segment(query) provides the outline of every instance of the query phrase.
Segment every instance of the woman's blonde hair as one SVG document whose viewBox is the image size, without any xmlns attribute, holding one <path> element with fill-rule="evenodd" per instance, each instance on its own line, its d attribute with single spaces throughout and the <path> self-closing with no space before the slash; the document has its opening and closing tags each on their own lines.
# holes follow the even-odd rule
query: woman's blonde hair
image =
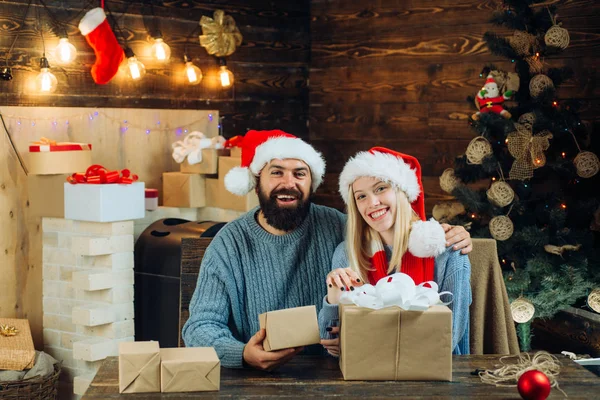
<svg viewBox="0 0 600 400">
<path fill-rule="evenodd" d="M 348 189 L 348 194 L 346 240 L 347 254 L 350 268 L 357 272 L 363 281 L 368 283 L 368 272 L 372 270 L 370 261 L 371 251 L 371 241 L 375 240 L 379 242 L 383 248 L 382 240 L 378 232 L 369 226 L 360 213 L 355 200 L 351 184 Z M 394 225 L 394 232 L 392 256 L 389 263 L 388 274 L 401 271 L 402 258 L 408 247 L 408 240 L 412 222 L 419 219 L 417 215 L 413 210 L 404 192 L 392 185 L 390 189 L 395 191 L 396 195 L 396 213 Z"/>
</svg>

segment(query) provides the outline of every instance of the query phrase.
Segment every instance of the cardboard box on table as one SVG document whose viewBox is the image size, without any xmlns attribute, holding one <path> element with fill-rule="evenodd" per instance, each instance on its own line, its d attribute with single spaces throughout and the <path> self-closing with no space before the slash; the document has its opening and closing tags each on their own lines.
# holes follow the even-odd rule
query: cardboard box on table
<svg viewBox="0 0 600 400">
<path fill-rule="evenodd" d="M 177 172 L 168 172 L 163 174 L 163 205 L 169 207 L 174 207 L 193 208 L 206 206 L 205 185 L 206 178 L 202 175 L 198 174 L 192 174 Z"/>
<path fill-rule="evenodd" d="M 216 391 L 220 390 L 220 361 L 214 349 L 210 347 L 192 347 L 188 348 L 168 348 L 160 350 L 161 360 L 161 392 L 183 392 Z"/>
<path fill-rule="evenodd" d="M 180 172 L 194 174 L 217 174 L 218 168 L 219 157 L 228 156 L 230 152 L 229 149 L 219 149 L 207 148 L 201 150 L 202 160 L 200 163 L 193 164 L 189 164 L 187 157 L 185 159 L 180 165 Z"/>
<path fill-rule="evenodd" d="M 439 305 L 431 306 L 427 311 L 407 311 L 395 306 L 376 310 L 350 305 L 340 305 L 340 367 L 345 380 L 429 380 L 452 381 L 452 313 L 448 307 Z"/>
<path fill-rule="evenodd" d="M 13 336 L 5 336 L 0 333 L 0 370 L 9 370 L 20 371 L 33 368 L 35 360 L 35 350 L 28 319 L 0 318 L 0 329 L 7 328 L 5 334 L 12 332 L 17 333 Z M 2 393 L 0 389 L 0 399 Z"/>
<path fill-rule="evenodd" d="M 37 217 L 47 217 L 64 218 L 64 185 L 70 174 L 61 174 L 57 175 L 27 175 L 28 182 L 29 204 L 30 215 Z"/>
<path fill-rule="evenodd" d="M 259 205 L 258 197 L 254 191 L 252 191 L 246 195 L 242 196 L 238 196 L 231 193 L 225 188 L 224 179 L 227 173 L 234 167 L 239 167 L 242 159 L 230 157 L 219 157 L 219 170 L 218 179 L 206 178 L 206 206 L 233 210 L 238 211 L 248 211 Z"/>
<path fill-rule="evenodd" d="M 135 393 L 160 392 L 160 351 L 158 342 L 151 341 L 145 342 L 119 342 L 119 393 Z"/>
<path fill-rule="evenodd" d="M 29 146 L 28 161 L 28 171 L 30 175 L 50 175 L 72 173 L 86 170 L 92 164 L 91 149 L 91 144 L 77 143 L 57 143 L 55 144 L 35 144 Z"/>
<path fill-rule="evenodd" d="M 261 329 L 266 329 L 266 337 L 263 342 L 263 346 L 266 351 L 271 351 L 294 347 L 298 347 L 320 343 L 320 337 L 315 306 L 306 306 L 267 312 L 259 315 L 259 323 Z"/>
<path fill-rule="evenodd" d="M 64 182 L 64 206 L 66 219 L 97 222 L 112 222 L 144 218 L 145 211 L 144 182 L 136 182 L 129 184 L 73 184 Z"/>
</svg>

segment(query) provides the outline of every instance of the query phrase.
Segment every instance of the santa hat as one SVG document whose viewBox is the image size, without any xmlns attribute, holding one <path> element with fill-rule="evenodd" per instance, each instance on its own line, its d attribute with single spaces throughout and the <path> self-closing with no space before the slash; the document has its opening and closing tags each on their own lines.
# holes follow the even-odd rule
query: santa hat
<svg viewBox="0 0 600 400">
<path fill-rule="evenodd" d="M 445 252 L 445 233 L 440 224 L 434 220 L 426 221 L 423 189 L 421 177 L 421 166 L 415 157 L 381 147 L 375 147 L 366 152 L 360 152 L 346 163 L 339 179 L 339 191 L 344 201 L 347 205 L 349 189 L 356 179 L 363 177 L 373 177 L 388 183 L 404 192 L 413 210 L 419 217 L 421 221 L 413 223 L 409 239 L 409 252 L 418 257 L 433 257 Z"/>
<path fill-rule="evenodd" d="M 496 82 L 492 75 L 490 74 L 489 76 L 488 74 L 485 84 L 493 83 L 496 84 Z"/>
<path fill-rule="evenodd" d="M 257 177 L 266 164 L 274 159 L 297 159 L 306 163 L 310 169 L 312 180 L 312 188 L 314 192 L 321 183 L 325 172 L 325 162 L 320 153 L 308 144 L 295 136 L 280 130 L 262 131 L 250 130 L 236 145 L 241 147 L 241 165 L 230 170 L 225 177 L 224 183 L 228 191 L 241 196 L 250 192 L 256 185 Z"/>
</svg>

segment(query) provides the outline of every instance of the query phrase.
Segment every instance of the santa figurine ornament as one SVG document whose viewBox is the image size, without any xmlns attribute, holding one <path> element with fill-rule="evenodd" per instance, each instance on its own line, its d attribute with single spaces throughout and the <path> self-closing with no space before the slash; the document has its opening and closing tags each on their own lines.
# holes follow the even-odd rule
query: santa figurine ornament
<svg viewBox="0 0 600 400">
<path fill-rule="evenodd" d="M 510 90 L 506 91 L 503 96 L 501 95 L 497 84 L 491 74 L 487 78 L 484 87 L 477 93 L 476 98 L 480 110 L 472 116 L 472 120 L 478 120 L 481 113 L 495 113 L 500 115 L 507 119 L 511 117 L 511 115 L 503 106 L 504 101 L 510 99 L 514 93 Z"/>
</svg>

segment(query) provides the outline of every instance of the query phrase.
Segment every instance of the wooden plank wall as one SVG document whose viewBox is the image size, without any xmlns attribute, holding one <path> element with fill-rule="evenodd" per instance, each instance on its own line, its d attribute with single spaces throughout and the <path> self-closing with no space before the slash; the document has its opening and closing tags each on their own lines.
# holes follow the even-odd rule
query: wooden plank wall
<svg viewBox="0 0 600 400">
<path fill-rule="evenodd" d="M 99 5 L 99 1 L 61 0 L 44 1 L 60 21 L 68 21 L 69 39 L 78 49 L 78 58 L 72 66 L 60 67 L 54 63 L 52 51 L 58 41 L 40 1 L 34 1 L 20 31 L 9 61 L 14 77 L 11 82 L 0 81 L 0 106 L 24 106 L 219 110 L 223 135 L 229 137 L 254 129 L 285 129 L 305 139 L 308 135 L 307 121 L 308 117 L 309 7 L 308 1 L 276 2 L 261 0 L 153 1 L 155 19 L 151 17 L 150 1 L 111 0 L 106 2 L 116 17 L 130 45 L 147 68 L 147 74 L 141 82 L 133 83 L 126 79 L 122 71 L 108 85 L 94 85 L 89 71 L 96 57 L 77 29 L 83 6 Z M 30 247 L 41 242 L 27 240 L 30 235 L 39 239 L 38 225 L 29 225 L 27 218 L 27 181 L 3 131 L 0 127 L 0 244 L 0 273 L 3 287 L 11 290 L 0 294 L 0 317 L 27 317 L 31 320 L 36 347 L 41 348 L 41 297 L 32 295 L 41 291 L 41 261 L 30 255 Z M 228 60 L 228 66 L 236 76 L 235 89 L 224 91 L 215 88 L 216 60 L 198 45 L 197 33 L 188 40 L 189 54 L 204 73 L 206 80 L 194 88 L 182 84 L 183 55 L 187 38 L 197 25 L 202 15 L 211 16 L 217 8 L 233 16 L 244 37 L 244 42 Z M 4 57 L 17 34 L 28 0 L 1 0 L 0 5 L 0 63 L 4 67 Z M 47 56 L 59 83 L 57 93 L 45 96 L 37 95 L 31 91 L 31 82 L 39 70 L 39 59 L 42 54 L 41 29 L 44 36 Z M 167 66 L 158 65 L 147 57 L 150 46 L 145 23 L 150 27 L 156 20 L 166 41 L 171 47 L 173 53 Z"/>
<path fill-rule="evenodd" d="M 434 204 L 449 197 L 439 189 L 438 177 L 466 147 L 474 135 L 466 120 L 475 110 L 473 105 L 465 101 L 467 96 L 474 95 L 484 82 L 478 75 L 485 63 L 493 63 L 507 70 L 512 70 L 510 63 L 491 55 L 482 41 L 483 33 L 490 30 L 509 35 L 511 31 L 498 28 L 487 22 L 501 1 L 461 0 L 376 0 L 368 2 L 357 0 L 311 0 L 310 141 L 325 154 L 328 164 L 328 176 L 317 198 L 318 202 L 342 208 L 342 203 L 337 192 L 337 177 L 347 159 L 359 150 L 366 150 L 375 145 L 386 146 L 418 157 L 422 164 L 426 197 L 426 210 L 430 213 Z M 574 69 L 575 78 L 564 85 L 558 96 L 584 99 L 586 104 L 583 116 L 592 132 L 600 117 L 600 89 L 595 82 L 600 59 L 600 3 L 590 0 L 559 1 L 559 20 L 570 33 L 571 45 L 557 58 L 544 60 L 550 66 L 568 65 Z"/>
</svg>

